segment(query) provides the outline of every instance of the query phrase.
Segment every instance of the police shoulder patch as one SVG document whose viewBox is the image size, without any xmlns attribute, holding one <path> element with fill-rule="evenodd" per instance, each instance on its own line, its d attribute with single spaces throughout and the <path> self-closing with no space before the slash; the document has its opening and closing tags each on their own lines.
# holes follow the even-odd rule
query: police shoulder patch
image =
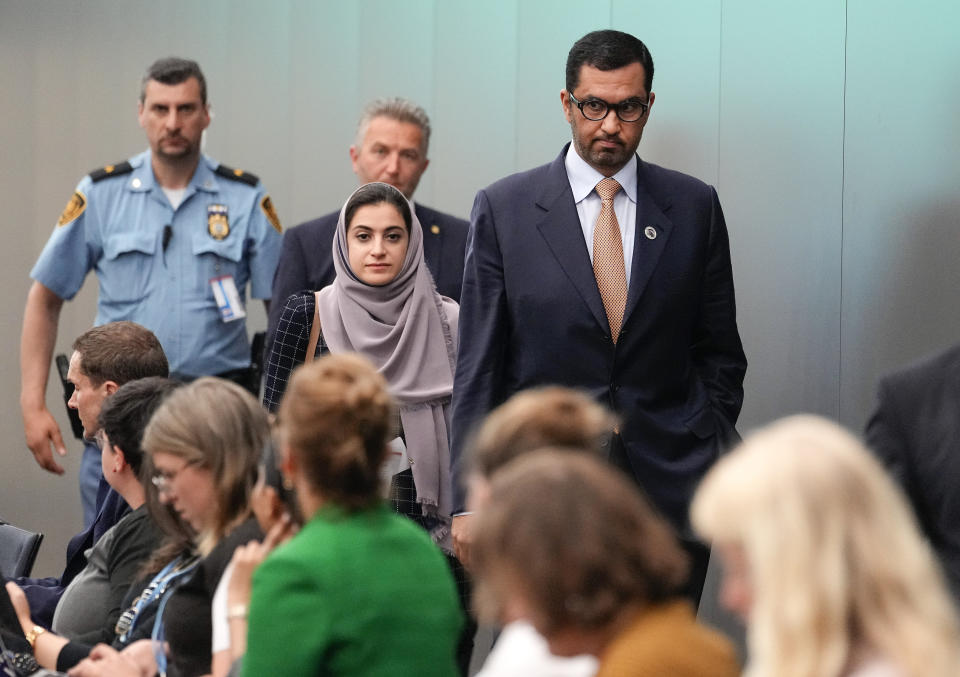
<svg viewBox="0 0 960 677">
<path fill-rule="evenodd" d="M 282 234 L 282 228 L 281 223 L 272 202 L 271 198 L 265 195 L 260 202 L 260 206 L 268 220 L 277 232 Z"/>
<path fill-rule="evenodd" d="M 234 169 L 223 164 L 220 164 L 215 171 L 216 174 L 228 179 L 241 182 L 251 186 L 256 186 L 259 182 L 259 178 L 255 175 L 239 169 Z"/>
<path fill-rule="evenodd" d="M 82 214 L 86 207 L 87 201 L 83 193 L 79 191 L 75 191 L 71 197 L 59 218 L 57 224 L 58 228 L 64 226 L 76 220 Z"/>
<path fill-rule="evenodd" d="M 129 173 L 133 171 L 132 165 L 129 162 L 125 161 L 115 165 L 107 165 L 99 169 L 90 172 L 90 176 L 93 182 L 97 182 L 109 177 L 121 175 Z"/>
</svg>

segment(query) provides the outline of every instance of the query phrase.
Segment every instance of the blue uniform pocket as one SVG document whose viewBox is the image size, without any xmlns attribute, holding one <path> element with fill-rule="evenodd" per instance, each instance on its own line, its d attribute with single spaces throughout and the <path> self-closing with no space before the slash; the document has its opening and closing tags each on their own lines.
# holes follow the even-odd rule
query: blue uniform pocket
<svg viewBox="0 0 960 677">
<path fill-rule="evenodd" d="M 213 295 L 210 289 L 209 281 L 214 278 L 225 276 L 232 276 L 238 289 L 243 297 L 247 275 L 241 274 L 240 263 L 243 257 L 243 239 L 240 232 L 231 232 L 224 240 L 216 240 L 206 232 L 199 232 L 194 234 L 192 245 L 192 251 L 195 258 L 197 275 L 196 284 L 199 289 L 204 289 L 204 295 L 209 297 L 212 301 Z"/>
<path fill-rule="evenodd" d="M 112 304 L 136 302 L 141 300 L 146 296 L 148 282 L 152 276 L 152 268 L 158 245 L 157 237 L 153 234 L 142 232 L 124 232 L 113 234 L 106 239 L 103 246 L 104 256 L 99 265 L 100 299 L 101 303 Z"/>
</svg>

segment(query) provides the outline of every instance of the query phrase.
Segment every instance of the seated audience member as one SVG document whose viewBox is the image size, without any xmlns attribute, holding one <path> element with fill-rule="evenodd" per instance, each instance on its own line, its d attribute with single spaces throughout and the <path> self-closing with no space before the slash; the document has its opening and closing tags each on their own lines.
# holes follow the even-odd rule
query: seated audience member
<svg viewBox="0 0 960 677">
<path fill-rule="evenodd" d="M 212 677 L 225 677 L 229 674 L 239 674 L 242 665 L 239 661 L 246 652 L 247 626 L 247 609 L 250 601 L 251 581 L 254 570 L 277 545 L 289 539 L 300 526 L 300 512 L 292 490 L 283 487 L 274 445 L 270 442 L 264 449 L 251 499 L 251 506 L 260 528 L 266 535 L 262 542 L 254 540 L 237 548 L 219 583 L 213 599 L 212 613 L 213 647 Z"/>
<path fill-rule="evenodd" d="M 52 633 L 40 633 L 30 616 L 30 610 L 23 594 L 13 583 L 7 584 L 24 632 L 33 641 L 34 654 L 42 667 L 62 669 L 73 664 L 61 664 L 58 659 L 62 649 L 69 641 L 90 646 L 98 642 L 112 642 L 116 635 L 115 628 L 122 610 L 126 607 L 123 602 L 140 569 L 155 548 L 162 532 L 147 512 L 146 489 L 140 479 L 143 456 L 141 445 L 144 430 L 150 418 L 165 397 L 178 385 L 167 378 L 151 377 L 128 382 L 103 402 L 99 417 L 97 438 L 102 450 L 103 475 L 112 488 L 122 496 L 132 511 L 106 532 L 92 549 L 87 565 L 66 589 L 55 611 Z"/>
<path fill-rule="evenodd" d="M 246 390 L 234 383 L 206 376 L 178 389 L 157 409 L 146 430 L 143 443 L 160 497 L 192 528 L 196 551 L 202 558 L 183 583 L 161 604 L 160 622 L 150 633 L 158 641 L 134 642 L 121 653 L 102 645 L 70 672 L 78 676 L 137 674 L 205 675 L 211 673 L 211 602 L 220 578 L 236 547 L 262 535 L 250 508 L 251 490 L 255 482 L 260 452 L 270 433 L 266 413 Z M 120 665 L 127 667 L 128 673 L 121 672 Z"/>
<path fill-rule="evenodd" d="M 738 448 L 717 463 L 703 481 L 692 504 L 693 525 L 716 546 L 725 567 L 720 600 L 747 622 L 749 663 L 745 675 L 788 677 L 954 677 L 960 674 L 960 632 L 951 599 L 930 548 L 921 536 L 904 497 L 862 444 L 838 425 L 812 415 L 786 418 L 748 436 Z"/>
<path fill-rule="evenodd" d="M 581 392 L 558 386 L 549 386 L 520 392 L 492 412 L 477 432 L 470 447 L 469 506 L 473 512 L 481 512 L 488 496 L 490 478 L 495 472 L 518 456 L 546 446 L 584 450 L 603 458 L 617 421 L 612 413 Z M 510 622 L 503 629 L 477 677 L 586 677 L 596 672 L 597 662 L 593 656 L 557 657 L 551 654 L 546 642 L 527 619 L 518 619 Z"/>
<path fill-rule="evenodd" d="M 366 359 L 354 354 L 329 355 L 295 371 L 281 405 L 278 420 L 282 470 L 287 482 L 294 487 L 305 523 L 297 535 L 271 553 L 254 574 L 246 654 L 243 663 L 243 675 L 391 675 L 452 676 L 458 674 L 455 653 L 462 621 L 455 586 L 443 556 L 423 530 L 393 512 L 380 498 L 380 467 L 386 459 L 388 438 L 395 411 L 385 380 Z"/>
<path fill-rule="evenodd" d="M 77 410 L 84 429 L 84 438 L 93 441 L 98 430 L 98 418 L 103 402 L 121 386 L 130 381 L 151 376 L 168 377 L 168 362 L 159 341 L 151 331 L 133 322 L 121 321 L 94 327 L 81 334 L 74 342 L 67 378 L 76 388 L 67 405 Z M 21 578 L 16 581 L 26 594 L 34 621 L 43 628 L 50 628 L 55 608 L 64 590 L 87 563 L 86 552 L 130 510 L 122 497 L 103 480 L 97 500 L 99 509 L 93 523 L 71 539 L 67 546 L 65 567 L 59 578 Z"/>
<path fill-rule="evenodd" d="M 477 590 L 477 608 L 482 618 L 499 621 L 527 618 L 548 643 L 552 653 L 561 656 L 592 654 L 599 659 L 598 677 L 734 677 L 738 672 L 733 646 L 720 635 L 697 623 L 691 603 L 681 596 L 689 562 L 667 523 L 655 513 L 624 473 L 583 452 L 541 449 L 518 458 L 492 476 L 489 499 L 476 519 L 472 556 Z"/>
</svg>

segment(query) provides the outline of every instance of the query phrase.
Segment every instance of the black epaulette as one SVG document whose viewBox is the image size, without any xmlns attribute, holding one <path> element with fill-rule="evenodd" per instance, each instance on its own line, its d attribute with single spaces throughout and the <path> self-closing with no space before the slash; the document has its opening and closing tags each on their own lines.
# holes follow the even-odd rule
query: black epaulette
<svg viewBox="0 0 960 677">
<path fill-rule="evenodd" d="M 259 182 L 259 178 L 255 175 L 239 169 L 234 169 L 221 163 L 215 171 L 216 174 L 232 180 L 243 182 L 251 186 L 256 186 Z"/>
<path fill-rule="evenodd" d="M 115 165 L 109 165 L 90 172 L 90 176 L 93 182 L 97 182 L 103 179 L 114 176 L 122 175 L 134 171 L 132 166 L 129 162 L 125 161 Z"/>
</svg>

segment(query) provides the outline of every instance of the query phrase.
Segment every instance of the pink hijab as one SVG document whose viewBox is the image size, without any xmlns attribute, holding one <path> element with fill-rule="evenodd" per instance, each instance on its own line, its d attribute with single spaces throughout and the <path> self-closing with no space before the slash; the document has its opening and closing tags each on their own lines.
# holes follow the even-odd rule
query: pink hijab
<svg viewBox="0 0 960 677">
<path fill-rule="evenodd" d="M 452 507 L 448 435 L 449 413 L 455 365 L 459 306 L 453 301 L 438 294 L 423 258 L 423 235 L 421 226 L 410 204 L 411 223 L 407 253 L 398 276 L 384 286 L 373 286 L 360 281 L 350 267 L 347 249 L 346 208 L 356 191 L 341 210 L 333 243 L 334 282 L 317 293 L 317 306 L 322 335 L 331 352 L 357 352 L 369 358 L 388 382 L 391 393 L 399 403 L 399 411 L 419 502 L 425 514 L 432 514 L 441 519 L 441 524 L 431 535 L 439 544 L 447 538 Z M 405 199 L 397 189 L 387 184 L 366 184 L 386 187 Z"/>
</svg>

